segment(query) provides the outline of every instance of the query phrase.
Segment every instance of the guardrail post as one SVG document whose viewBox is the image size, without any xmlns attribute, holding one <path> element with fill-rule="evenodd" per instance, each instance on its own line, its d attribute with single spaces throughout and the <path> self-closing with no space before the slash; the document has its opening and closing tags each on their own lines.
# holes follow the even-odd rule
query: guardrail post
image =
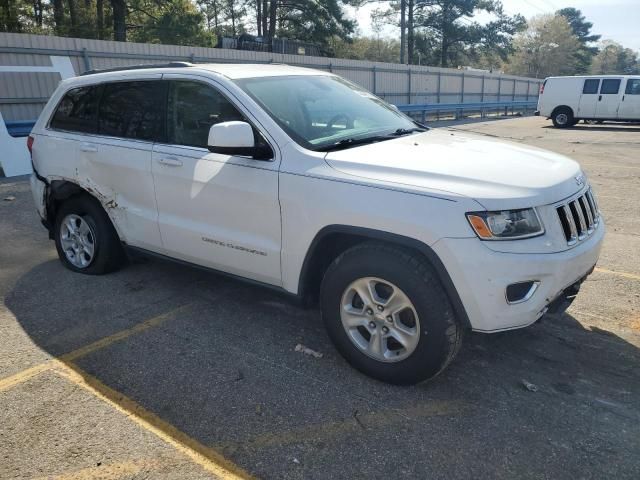
<svg viewBox="0 0 640 480">
<path fill-rule="evenodd" d="M 461 85 L 461 102 L 459 103 L 464 103 L 465 87 L 465 75 L 463 71 L 461 78 L 462 76 Z"/>
<path fill-rule="evenodd" d="M 438 71 L 437 82 L 437 103 L 441 103 L 441 73 L 442 72 Z"/>
<path fill-rule="evenodd" d="M 529 101 L 530 93 L 531 82 L 528 79 L 527 84 L 527 89 L 526 100 Z"/>
<path fill-rule="evenodd" d="M 485 88 L 485 75 L 482 75 L 481 82 L 481 102 L 484 102 Z"/>
<path fill-rule="evenodd" d="M 329 65 L 329 72 L 332 73 L 333 73 L 333 69 L 332 62 L 330 62 Z"/>
<path fill-rule="evenodd" d="M 407 71 L 408 91 L 407 96 L 408 100 L 408 104 L 412 104 L 412 93 L 411 95 L 412 87 L 412 74 L 410 66 L 409 65 Z"/>
<path fill-rule="evenodd" d="M 92 69 L 91 59 L 90 58 L 86 48 L 82 48 L 82 55 L 84 63 L 85 71 L 88 71 Z"/>
<path fill-rule="evenodd" d="M 372 93 L 377 94 L 377 88 L 376 69 L 376 65 L 374 65 L 372 69 L 373 81 L 373 86 Z"/>
</svg>

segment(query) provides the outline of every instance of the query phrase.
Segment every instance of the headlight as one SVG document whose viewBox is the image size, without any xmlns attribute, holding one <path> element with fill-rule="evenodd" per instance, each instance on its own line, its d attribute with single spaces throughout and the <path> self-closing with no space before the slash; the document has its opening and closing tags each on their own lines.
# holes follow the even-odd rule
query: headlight
<svg viewBox="0 0 640 480">
<path fill-rule="evenodd" d="M 508 240 L 528 238 L 544 234 L 544 229 L 535 209 L 526 209 L 484 212 L 471 212 L 467 213 L 467 217 L 473 229 L 480 239 L 485 240 Z"/>
</svg>

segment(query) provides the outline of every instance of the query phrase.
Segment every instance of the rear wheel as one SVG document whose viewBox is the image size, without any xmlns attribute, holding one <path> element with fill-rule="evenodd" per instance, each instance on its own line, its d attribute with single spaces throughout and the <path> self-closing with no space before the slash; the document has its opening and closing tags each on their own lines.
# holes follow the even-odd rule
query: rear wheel
<svg viewBox="0 0 640 480">
<path fill-rule="evenodd" d="M 566 128 L 570 127 L 574 125 L 574 118 L 573 113 L 570 108 L 566 107 L 562 107 L 555 110 L 551 118 L 554 126 L 558 128 Z"/>
<path fill-rule="evenodd" d="M 125 258 L 123 249 L 118 236 L 108 216 L 98 201 L 87 195 L 79 195 L 70 198 L 64 202 L 58 211 L 54 228 L 54 235 L 58 254 L 63 265 L 73 271 L 88 274 L 102 274 L 116 270 L 121 266 Z"/>
<path fill-rule="evenodd" d="M 384 244 L 368 243 L 354 247 L 340 255 L 327 270 L 321 287 L 321 305 L 323 318 L 331 338 L 342 355 L 356 368 L 368 375 L 386 382 L 398 384 L 412 384 L 432 378 L 442 371 L 456 355 L 460 345 L 462 332 L 447 296 L 431 267 L 423 258 L 409 251 Z"/>
</svg>

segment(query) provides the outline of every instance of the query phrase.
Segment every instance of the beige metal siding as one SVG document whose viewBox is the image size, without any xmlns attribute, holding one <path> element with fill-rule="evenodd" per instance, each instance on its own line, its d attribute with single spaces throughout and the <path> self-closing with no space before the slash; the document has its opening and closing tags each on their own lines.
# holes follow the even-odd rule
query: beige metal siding
<svg viewBox="0 0 640 480">
<path fill-rule="evenodd" d="M 478 72 L 355 60 L 209 48 L 167 45 L 129 43 L 0 32 L 0 66 L 51 66 L 49 55 L 68 56 L 77 75 L 89 69 L 101 69 L 127 65 L 162 63 L 170 61 L 285 63 L 331 71 L 358 84 L 395 104 L 448 103 L 537 99 L 540 80 Z M 0 109 L 6 121 L 35 119 L 44 104 L 43 99 L 51 95 L 59 80 L 55 73 L 0 73 Z"/>
</svg>

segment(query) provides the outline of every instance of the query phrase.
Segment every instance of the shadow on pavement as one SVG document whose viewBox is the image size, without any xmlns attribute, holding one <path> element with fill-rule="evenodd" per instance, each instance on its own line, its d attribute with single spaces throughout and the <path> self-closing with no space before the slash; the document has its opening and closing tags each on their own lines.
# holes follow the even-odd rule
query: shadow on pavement
<svg viewBox="0 0 640 480">
<path fill-rule="evenodd" d="M 640 353 L 636 347 L 610 332 L 584 329 L 571 315 L 548 319 L 528 329 L 495 335 L 467 334 L 461 353 L 452 366 L 432 382 L 412 387 L 389 386 L 360 375 L 338 356 L 325 333 L 318 312 L 294 306 L 268 290 L 196 270 L 152 260 L 138 261 L 117 273 L 99 278 L 67 272 L 57 261 L 42 262 L 18 279 L 4 301 L 24 330 L 40 348 L 57 357 L 158 315 L 169 314 L 166 321 L 78 358 L 74 363 L 83 371 L 131 399 L 198 442 L 212 448 L 252 474 L 266 478 L 379 478 L 386 477 L 449 478 L 575 478 L 640 478 Z M 319 359 L 293 351 L 298 342 L 325 354 Z M 169 313 L 181 306 L 186 307 L 173 316 Z"/>
</svg>

